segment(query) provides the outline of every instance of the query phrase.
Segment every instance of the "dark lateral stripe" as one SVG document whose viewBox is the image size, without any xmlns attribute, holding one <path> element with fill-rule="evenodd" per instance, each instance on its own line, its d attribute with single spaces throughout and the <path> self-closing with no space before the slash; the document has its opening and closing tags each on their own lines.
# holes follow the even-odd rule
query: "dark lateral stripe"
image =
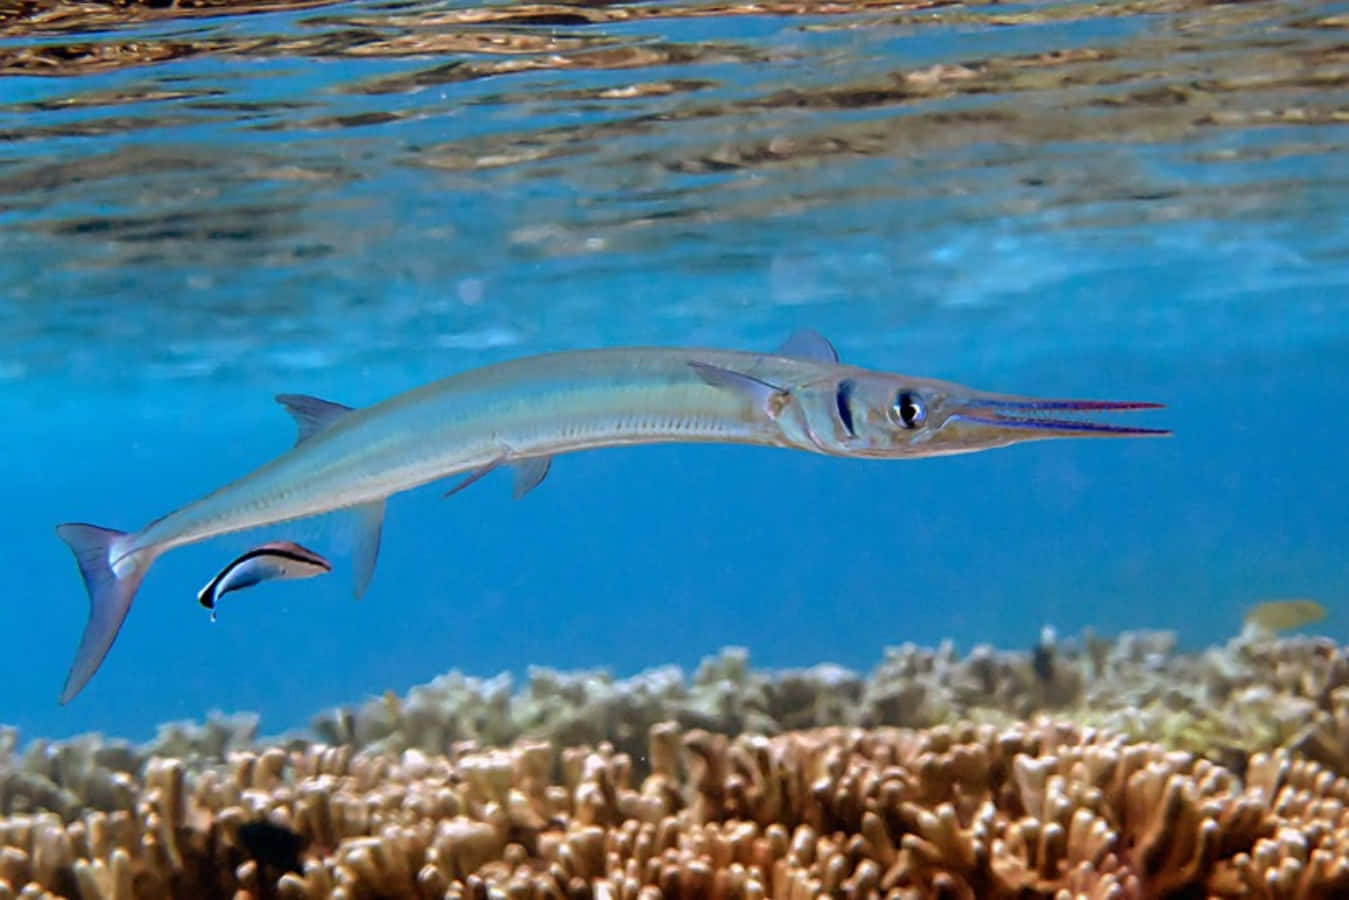
<svg viewBox="0 0 1349 900">
<path fill-rule="evenodd" d="M 314 565 L 330 570 L 331 566 L 326 560 L 316 554 L 299 553 L 284 548 L 268 547 L 259 547 L 245 552 L 226 568 L 222 574 L 227 573 L 250 559 L 266 556 L 274 556 L 302 563 Z"/>
<path fill-rule="evenodd" d="M 845 429 L 851 437 L 856 437 L 851 406 L 851 398 L 855 383 L 850 379 L 843 379 L 838 384 L 835 398 L 838 416 Z"/>
</svg>

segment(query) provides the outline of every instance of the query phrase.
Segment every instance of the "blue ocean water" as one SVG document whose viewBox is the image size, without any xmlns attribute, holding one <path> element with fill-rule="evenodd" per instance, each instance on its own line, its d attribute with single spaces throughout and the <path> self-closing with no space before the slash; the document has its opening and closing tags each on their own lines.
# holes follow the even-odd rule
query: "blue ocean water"
<svg viewBox="0 0 1349 900">
<path fill-rule="evenodd" d="M 1229 638 L 1252 603 L 1273 597 L 1315 596 L 1331 610 L 1318 631 L 1349 640 L 1349 200 L 1348 3 L 840 4 L 780 2 L 754 4 L 259 3 L 197 8 L 46 6 L 0 20 L 0 459 L 7 582 L 0 623 L 12 646 L 0 662 L 0 719 L 36 736 L 96 730 L 143 739 L 162 721 L 222 710 L 259 710 L 266 732 L 302 725 L 321 708 L 423 681 L 452 667 L 483 676 L 540 665 L 634 671 L 744 645 L 758 666 L 794 666 L 829 660 L 865 670 L 899 642 L 1029 645 L 1047 623 L 1062 633 L 1166 627 L 1194 648 Z M 558 458 L 545 485 L 518 503 L 499 474 L 446 501 L 433 486 L 391 501 L 376 578 L 364 600 L 352 600 L 341 517 L 178 549 L 156 564 L 103 668 L 70 705 L 55 702 L 86 617 L 86 594 L 53 525 L 72 519 L 132 530 L 268 460 L 291 445 L 293 427 L 271 396 L 303 391 L 357 406 L 482 363 L 556 349 L 641 344 L 770 348 L 803 325 L 830 335 L 848 362 L 1007 392 L 1165 402 L 1138 422 L 1175 429 L 1170 440 L 1044 442 L 968 456 L 883 464 L 722 445 L 615 449 Z M 213 624 L 194 594 L 234 552 L 276 536 L 301 540 L 340 561 L 335 575 L 230 595 Z"/>
</svg>

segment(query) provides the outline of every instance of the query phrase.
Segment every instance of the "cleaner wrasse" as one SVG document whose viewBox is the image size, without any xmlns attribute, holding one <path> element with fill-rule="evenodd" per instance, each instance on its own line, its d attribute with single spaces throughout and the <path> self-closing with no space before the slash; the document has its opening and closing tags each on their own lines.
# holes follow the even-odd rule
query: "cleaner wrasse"
<svg viewBox="0 0 1349 900">
<path fill-rule="evenodd" d="M 199 604 L 211 611 L 212 622 L 216 619 L 216 608 L 221 598 L 227 593 L 248 588 L 269 580 L 287 580 L 311 578 L 331 571 L 331 566 L 325 558 L 303 546 L 290 541 L 275 541 L 260 545 L 245 552 L 225 566 L 198 593 Z"/>
<path fill-rule="evenodd" d="M 76 522 L 58 526 L 57 533 L 73 550 L 90 596 L 90 614 L 60 699 L 72 699 L 95 673 L 114 641 L 141 582 L 154 561 L 170 549 L 225 534 L 347 509 L 357 512 L 359 525 L 353 563 L 356 596 L 363 594 L 373 573 L 387 497 L 445 477 L 464 475 L 451 494 L 502 465 L 514 468 L 517 498 L 539 484 L 557 454 L 602 447 L 675 442 L 716 442 L 769 446 L 863 459 L 903 459 L 972 452 L 1044 438 L 1164 436 L 1168 431 L 1089 421 L 1082 413 L 1158 408 L 1154 403 L 1045 399 L 979 392 L 951 383 L 842 365 L 827 339 L 801 330 L 772 354 L 708 349 L 622 348 L 562 352 L 516 359 L 463 372 L 358 410 L 302 394 L 276 397 L 296 421 L 299 436 L 294 448 L 250 473 L 130 534 Z"/>
</svg>

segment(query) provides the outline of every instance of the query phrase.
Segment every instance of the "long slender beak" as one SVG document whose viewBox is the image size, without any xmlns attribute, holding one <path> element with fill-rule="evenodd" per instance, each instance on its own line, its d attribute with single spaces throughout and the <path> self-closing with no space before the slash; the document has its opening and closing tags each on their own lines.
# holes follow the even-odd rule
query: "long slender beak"
<svg viewBox="0 0 1349 900">
<path fill-rule="evenodd" d="M 1158 409 L 1164 405 L 1158 403 L 1001 397 L 984 395 L 957 405 L 948 416 L 947 421 L 987 427 L 1008 438 L 1015 440 L 1027 440 L 1039 437 L 1128 437 L 1169 436 L 1170 430 L 1120 425 L 1076 417 L 1077 414 Z"/>
</svg>

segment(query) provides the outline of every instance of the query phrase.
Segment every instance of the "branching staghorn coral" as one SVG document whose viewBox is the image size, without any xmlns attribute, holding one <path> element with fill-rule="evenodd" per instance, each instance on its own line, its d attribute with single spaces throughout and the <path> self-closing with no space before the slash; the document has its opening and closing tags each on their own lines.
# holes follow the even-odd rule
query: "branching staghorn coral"
<svg viewBox="0 0 1349 900">
<path fill-rule="evenodd" d="M 451 672 L 400 697 L 391 693 L 319 715 L 311 733 L 260 740 L 256 714 L 212 715 L 205 724 L 166 723 L 153 740 L 140 747 L 91 735 L 65 741 L 33 740 L 23 749 L 13 729 L 0 731 L 0 814 L 49 809 L 69 819 L 91 808 L 110 812 L 134 808 L 133 780 L 155 755 L 181 759 L 190 772 L 222 763 L 234 752 L 269 745 L 302 748 L 312 741 L 395 754 L 413 748 L 435 756 L 461 740 L 502 747 L 524 738 L 563 746 L 610 744 L 632 759 L 637 778 L 647 774 L 647 731 L 660 722 L 725 734 L 768 734 L 833 725 L 926 727 L 963 719 L 1006 726 L 1042 714 L 1195 753 L 1241 772 L 1251 754 L 1281 749 L 1349 776 L 1349 650 L 1322 638 L 1239 637 L 1225 646 L 1195 653 L 1176 652 L 1174 636 L 1163 632 L 1128 632 L 1111 641 L 1091 636 L 1059 642 L 1048 636 L 1031 652 L 977 647 L 961 658 L 948 643 L 936 649 L 897 647 L 867 677 L 832 664 L 776 672 L 752 670 L 744 650 L 728 650 L 704 661 L 691 680 L 672 666 L 617 680 L 604 672 L 561 673 L 533 668 L 524 687 L 515 690 L 509 675 L 483 680 Z"/>
<path fill-rule="evenodd" d="M 758 898 L 1053 898 L 1256 897 L 1304 900 L 1342 896 L 1349 890 L 1349 781 L 1288 753 L 1256 754 L 1240 774 L 1190 754 L 1042 718 L 1031 725 L 960 724 L 924 730 L 837 728 L 735 738 L 661 723 L 648 733 L 648 774 L 637 779 L 632 758 L 608 745 L 562 749 L 528 741 L 506 749 L 461 742 L 444 755 L 368 753 L 324 745 L 232 753 L 229 761 L 192 773 L 179 759 L 155 758 L 136 782 L 134 811 L 88 811 L 66 823 L 55 813 L 23 814 L 0 820 L 0 897 L 76 896 L 88 900 L 171 897 L 304 898 L 424 897 L 655 900 L 660 897 Z M 259 827 L 296 838 L 294 864 L 277 861 L 249 835 Z"/>
<path fill-rule="evenodd" d="M 1112 642 L 1089 635 L 1059 643 L 1050 636 L 1033 651 L 999 651 L 981 644 L 962 659 L 948 643 L 934 650 L 907 645 L 887 651 L 883 662 L 867 677 L 833 665 L 775 672 L 753 671 L 744 651 L 731 649 L 705 661 L 691 681 L 668 666 L 621 681 L 597 671 L 572 675 L 533 669 L 524 689 L 513 693 L 509 678 L 473 679 L 451 672 L 401 698 L 390 695 L 323 714 L 314 721 L 313 730 L 325 741 L 393 751 L 414 747 L 433 753 L 455 740 L 472 739 L 500 745 L 524 737 L 570 745 L 608 741 L 640 762 L 646 729 L 664 720 L 726 734 L 763 733 L 835 725 L 926 727 L 963 718 L 1008 725 L 1042 713 L 1204 755 L 1240 768 L 1250 753 L 1286 748 L 1349 776 L 1349 651 L 1321 638 L 1240 637 L 1221 647 L 1197 653 L 1177 653 L 1174 635 L 1164 632 L 1127 632 Z"/>
</svg>

